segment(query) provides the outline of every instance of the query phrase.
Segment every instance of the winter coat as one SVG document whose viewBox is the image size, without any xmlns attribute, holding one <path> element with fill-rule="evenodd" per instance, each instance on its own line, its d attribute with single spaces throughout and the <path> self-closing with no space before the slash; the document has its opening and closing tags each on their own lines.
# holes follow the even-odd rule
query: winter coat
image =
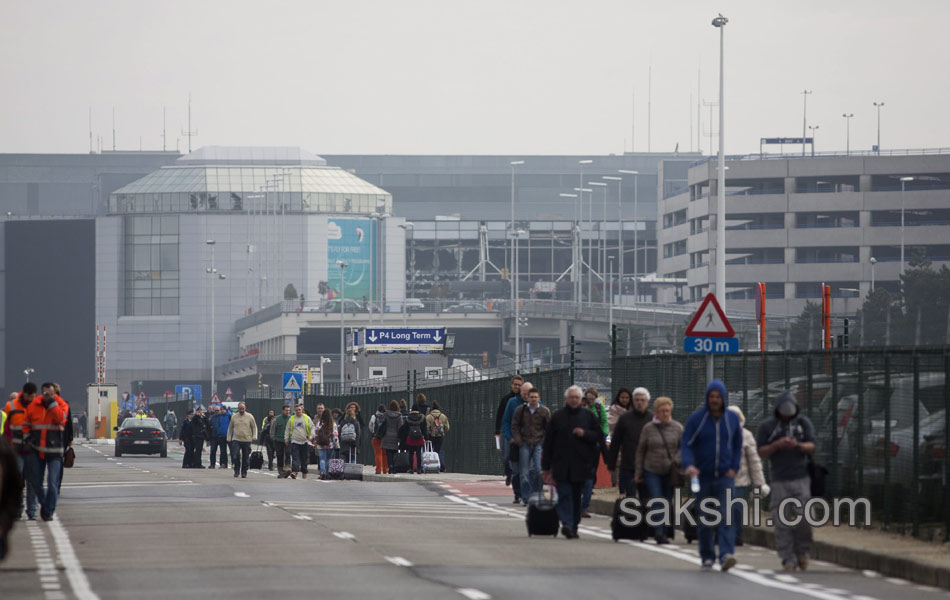
<svg viewBox="0 0 950 600">
<path fill-rule="evenodd" d="M 620 417 L 614 429 L 609 450 L 607 454 L 606 463 L 608 469 L 613 470 L 617 468 L 619 459 L 619 467 L 633 472 L 636 468 L 636 454 L 643 427 L 652 420 L 653 416 L 649 410 L 642 413 L 630 409 Z"/>
<path fill-rule="evenodd" d="M 659 475 L 664 475 L 670 472 L 673 462 L 680 462 L 680 442 L 683 430 L 683 425 L 672 419 L 667 423 L 660 423 L 652 421 L 643 427 L 636 452 L 636 477 L 642 477 L 644 471 Z"/>
<path fill-rule="evenodd" d="M 403 419 L 399 410 L 387 410 L 383 423 L 384 431 L 381 438 L 381 448 L 389 450 L 397 450 L 399 445 L 399 431 L 403 423 Z"/>
<path fill-rule="evenodd" d="M 340 425 L 339 429 L 341 437 L 340 443 L 341 447 L 346 447 L 346 448 L 358 445 L 361 438 L 361 428 L 359 422 L 354 418 L 344 418 Z M 344 442 L 342 439 L 342 429 L 348 424 L 352 424 L 355 429 L 356 438 L 355 441 L 349 442 Z"/>
<path fill-rule="evenodd" d="M 191 421 L 190 433 L 193 439 L 197 439 L 208 440 L 212 439 L 212 430 L 210 420 L 205 416 L 199 416 L 195 414 Z"/>
<path fill-rule="evenodd" d="M 608 423 L 608 432 L 612 437 L 617 422 L 621 416 L 630 410 L 629 408 L 625 408 L 618 403 L 613 403 L 608 409 L 607 421 Z"/>
<path fill-rule="evenodd" d="M 287 441 L 285 436 L 287 425 L 290 419 L 290 415 L 284 415 L 281 413 L 276 416 L 271 425 L 270 436 L 273 442 L 281 443 Z"/>
<path fill-rule="evenodd" d="M 435 435 L 435 422 L 437 418 L 442 427 L 442 435 L 443 437 L 449 432 L 450 426 L 447 416 L 438 409 L 432 409 L 426 416 L 426 435 L 428 440 L 439 435 Z"/>
<path fill-rule="evenodd" d="M 399 429 L 399 441 L 400 447 L 406 448 L 424 445 L 426 430 L 426 423 L 422 414 L 418 412 L 412 411 Z M 411 438 L 410 433 L 414 427 L 418 427 L 423 435 L 422 439 Z"/>
<path fill-rule="evenodd" d="M 580 483 L 594 478 L 600 455 L 600 448 L 603 438 L 597 419 L 590 411 L 580 406 L 574 409 L 566 406 L 553 414 L 547 429 L 542 447 L 542 470 L 550 472 L 556 482 Z M 573 430 L 579 427 L 586 432 L 581 436 L 574 435 Z"/>
<path fill-rule="evenodd" d="M 751 484 L 755 487 L 760 487 L 766 483 L 763 472 L 762 465 L 754 435 L 750 430 L 743 428 L 742 458 L 739 471 L 735 479 L 735 487 L 745 487 Z"/>
<path fill-rule="evenodd" d="M 706 392 L 706 402 L 688 418 L 684 428 L 682 443 L 682 459 L 684 469 L 694 465 L 699 470 L 701 478 L 722 478 L 730 469 L 738 473 L 741 463 L 743 438 L 741 424 L 737 415 L 728 409 L 728 395 L 724 384 L 718 380 L 713 380 L 708 386 Z M 719 391 L 723 401 L 722 412 L 718 420 L 711 415 L 708 408 L 708 396 L 713 389 Z"/>
<path fill-rule="evenodd" d="M 495 435 L 500 435 L 502 432 L 502 421 L 509 401 L 512 397 L 520 395 L 513 392 L 510 392 L 503 396 L 496 411 L 495 428 Z"/>
<path fill-rule="evenodd" d="M 536 445 L 542 443 L 551 417 L 550 409 L 539 405 L 532 415 L 528 405 L 524 404 L 516 409 L 512 422 L 512 430 L 514 443 L 519 444 Z"/>
<path fill-rule="evenodd" d="M 255 417 L 249 412 L 245 412 L 243 415 L 239 412 L 231 415 L 226 433 L 226 437 L 227 441 L 250 442 L 256 441 L 258 436 L 258 429 Z"/>
<path fill-rule="evenodd" d="M 381 437 L 380 430 L 385 419 L 385 412 L 377 412 L 370 418 L 369 425 L 369 429 L 372 437 L 377 438 Z"/>
<path fill-rule="evenodd" d="M 609 433 L 608 417 L 606 408 L 602 404 L 594 402 L 590 409 L 597 418 L 603 435 L 606 437 Z"/>
<path fill-rule="evenodd" d="M 210 421 L 214 437 L 227 437 L 232 414 L 229 410 L 228 412 L 216 414 L 211 417 Z"/>
<path fill-rule="evenodd" d="M 799 443 L 806 442 L 816 442 L 814 427 L 810 420 L 802 414 L 793 394 L 786 391 L 775 400 L 774 414 L 760 423 L 756 437 L 758 448 L 767 445 L 782 437 L 794 437 Z M 769 458 L 770 462 L 770 477 L 772 481 L 794 481 L 808 476 L 807 465 L 808 457 L 797 449 L 776 450 Z M 792 403 L 795 408 L 795 416 L 787 421 L 780 418 L 779 407 L 786 403 Z"/>
<path fill-rule="evenodd" d="M 430 409 L 429 405 L 423 402 L 417 402 L 412 405 L 410 410 L 421 413 L 424 417 L 426 415 Z"/>
</svg>

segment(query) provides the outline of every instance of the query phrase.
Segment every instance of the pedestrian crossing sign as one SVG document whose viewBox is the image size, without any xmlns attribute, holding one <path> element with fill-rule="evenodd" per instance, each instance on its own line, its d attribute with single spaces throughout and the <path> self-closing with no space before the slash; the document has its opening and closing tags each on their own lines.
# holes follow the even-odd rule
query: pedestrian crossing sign
<svg viewBox="0 0 950 600">
<path fill-rule="evenodd" d="M 284 372 L 282 380 L 282 391 L 285 392 L 301 393 L 303 390 L 303 374 L 299 372 Z"/>
<path fill-rule="evenodd" d="M 689 325 L 685 333 L 685 337 L 734 337 L 734 330 L 716 299 L 715 295 L 710 293 L 705 298 Z"/>
</svg>

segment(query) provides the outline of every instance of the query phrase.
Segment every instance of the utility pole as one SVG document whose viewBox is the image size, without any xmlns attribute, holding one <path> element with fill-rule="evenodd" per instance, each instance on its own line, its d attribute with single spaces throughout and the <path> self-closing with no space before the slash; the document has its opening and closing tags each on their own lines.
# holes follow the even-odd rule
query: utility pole
<svg viewBox="0 0 950 600">
<path fill-rule="evenodd" d="M 803 158 L 806 154 L 806 143 L 805 143 L 807 128 L 807 96 L 813 93 L 813 91 L 805 90 L 802 91 L 803 99 L 803 132 L 802 136 L 803 140 L 802 154 Z"/>
<path fill-rule="evenodd" d="M 192 151 L 192 137 L 198 135 L 198 129 L 192 130 L 191 113 L 191 95 L 189 92 L 188 101 L 187 116 L 188 126 L 187 130 L 182 132 L 182 135 L 186 136 L 188 140 L 188 152 L 191 153 Z"/>
</svg>

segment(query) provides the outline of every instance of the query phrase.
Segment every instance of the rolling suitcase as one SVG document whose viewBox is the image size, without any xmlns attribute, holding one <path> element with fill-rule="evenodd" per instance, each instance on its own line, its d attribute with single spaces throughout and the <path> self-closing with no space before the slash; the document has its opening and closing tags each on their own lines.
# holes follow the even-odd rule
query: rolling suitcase
<svg viewBox="0 0 950 600">
<path fill-rule="evenodd" d="M 541 491 L 531 495 L 528 501 L 526 516 L 526 526 L 529 537 L 536 535 L 551 536 L 557 536 L 559 525 L 559 520 L 555 509 L 557 502 L 557 494 L 553 487 L 547 484 L 542 486 Z"/>
<path fill-rule="evenodd" d="M 343 471 L 343 479 L 353 481 L 362 481 L 363 477 L 363 466 L 355 461 L 355 447 L 352 447 L 350 451 L 350 462 L 344 464 Z"/>
<path fill-rule="evenodd" d="M 626 498 L 620 498 L 615 501 L 611 523 L 611 527 L 612 537 L 615 542 L 622 539 L 640 541 L 644 541 L 649 533 L 642 507 L 636 506 L 631 502 L 626 505 L 627 509 L 626 517 L 629 521 L 634 516 L 629 512 L 635 510 L 641 517 L 638 525 L 632 526 L 623 523 L 621 517 L 626 515 L 622 515 L 621 504 Z"/>
<path fill-rule="evenodd" d="M 327 460 L 327 478 L 330 479 L 342 480 L 344 476 L 344 472 L 345 462 L 339 457 L 338 453 L 334 453 L 334 457 Z"/>
<path fill-rule="evenodd" d="M 252 452 L 249 456 L 248 465 L 250 469 L 260 470 L 263 466 L 264 460 L 263 453 L 258 445 L 258 449 Z"/>
<path fill-rule="evenodd" d="M 424 450 L 422 454 L 422 466 L 421 471 L 424 473 L 436 473 L 440 472 L 441 466 L 439 455 L 433 449 L 431 441 L 427 441 L 424 446 Z"/>
<path fill-rule="evenodd" d="M 398 450 L 394 456 L 394 463 L 392 466 L 392 473 L 405 473 L 409 471 L 411 463 L 409 453 L 403 450 Z"/>
</svg>

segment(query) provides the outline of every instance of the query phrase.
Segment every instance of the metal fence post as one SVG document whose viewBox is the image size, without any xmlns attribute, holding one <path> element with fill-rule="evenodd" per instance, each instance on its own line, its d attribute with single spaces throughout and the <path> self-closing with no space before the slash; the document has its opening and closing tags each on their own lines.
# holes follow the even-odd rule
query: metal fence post
<svg viewBox="0 0 950 600">
<path fill-rule="evenodd" d="M 742 399 L 743 397 L 742 409 L 745 413 L 749 411 L 748 402 L 748 392 L 747 369 L 747 353 L 742 353 L 741 362 L 742 384 Z"/>
<path fill-rule="evenodd" d="M 576 368 L 575 349 L 575 338 L 572 334 L 570 337 L 570 374 L 571 384 L 573 385 L 575 380 Z"/>
<path fill-rule="evenodd" d="M 912 357 L 913 371 L 913 408 L 912 477 L 911 490 L 913 511 L 912 518 L 912 537 L 919 537 L 920 519 L 919 469 L 920 409 L 920 356 L 915 352 Z"/>
<path fill-rule="evenodd" d="M 617 337 L 618 329 L 617 325 L 611 325 L 611 360 L 616 359 L 617 355 Z"/>
<path fill-rule="evenodd" d="M 814 396 L 813 383 L 813 374 L 811 357 L 811 353 L 806 353 L 806 375 L 807 395 L 806 414 L 810 420 L 812 416 L 812 400 Z"/>
<path fill-rule="evenodd" d="M 865 408 L 864 385 L 864 357 L 863 352 L 859 351 L 858 355 L 857 370 L 857 385 L 858 409 L 856 417 L 855 439 L 857 463 L 857 497 L 864 497 L 864 416 Z"/>
<path fill-rule="evenodd" d="M 784 378 L 785 390 L 788 391 L 790 387 L 789 357 L 787 351 L 783 351 L 783 362 Z"/>
<path fill-rule="evenodd" d="M 837 431 L 838 425 L 837 407 L 839 395 L 837 372 L 837 355 L 833 352 L 830 357 L 831 365 L 832 388 L 831 409 L 832 413 L 831 420 L 831 484 L 830 488 L 833 496 L 837 496 L 839 491 L 840 479 L 840 466 L 837 459 L 838 455 L 838 435 Z"/>
<path fill-rule="evenodd" d="M 950 484 L 950 456 L 948 456 L 948 450 L 950 450 L 950 353 L 945 353 L 944 358 L 944 440 L 944 474 L 943 478 L 944 522 L 944 542 L 950 541 L 950 490 L 947 489 Z"/>
<path fill-rule="evenodd" d="M 767 418 L 772 412 L 769 408 L 768 385 L 768 356 L 764 351 L 761 355 L 761 388 L 763 409 L 762 416 L 763 419 Z"/>
<path fill-rule="evenodd" d="M 885 352 L 884 355 L 884 394 L 885 398 L 884 413 L 884 437 L 881 450 L 884 458 L 884 483 L 883 487 L 884 499 L 884 510 L 883 529 L 888 530 L 891 518 L 890 507 L 891 490 L 890 489 L 890 457 L 891 407 L 890 364 L 890 356 Z"/>
</svg>

